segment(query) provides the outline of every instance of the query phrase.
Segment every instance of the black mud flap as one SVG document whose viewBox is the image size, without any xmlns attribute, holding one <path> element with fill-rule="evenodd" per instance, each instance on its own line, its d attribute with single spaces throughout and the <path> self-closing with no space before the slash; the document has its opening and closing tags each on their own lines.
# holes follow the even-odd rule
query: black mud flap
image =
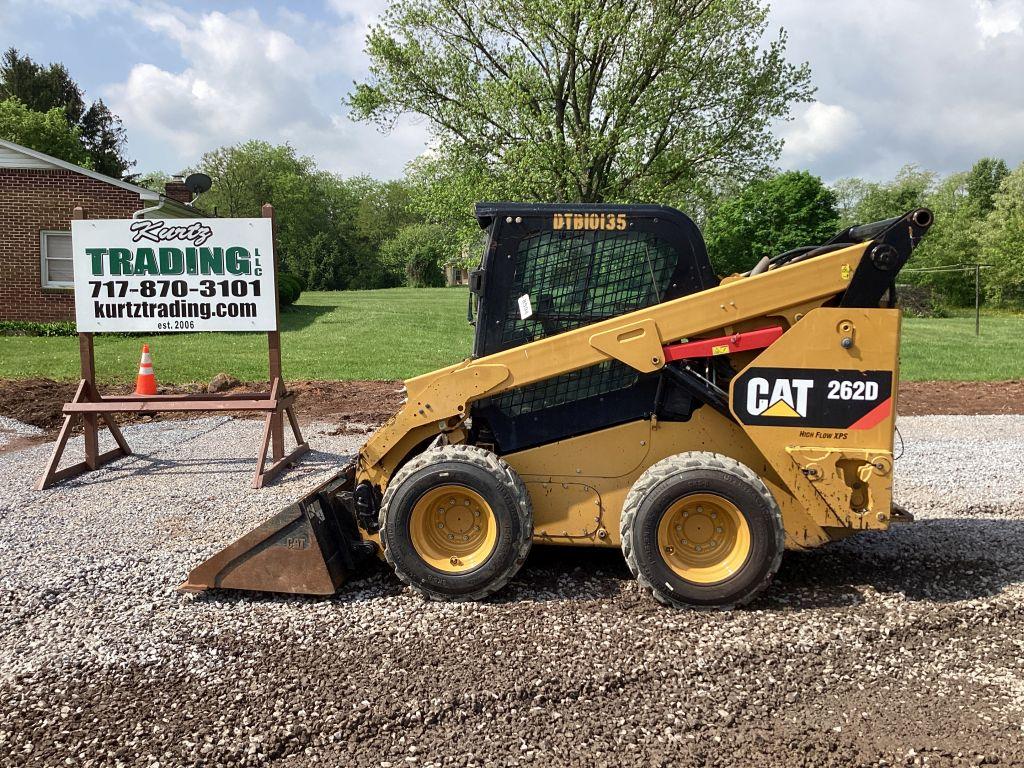
<svg viewBox="0 0 1024 768">
<path fill-rule="evenodd" d="M 192 570 L 179 591 L 198 592 L 208 589 L 233 589 L 322 596 L 333 595 L 365 558 L 374 553 L 376 545 L 361 540 L 351 510 L 355 468 L 352 463 L 330 480 Z"/>
</svg>

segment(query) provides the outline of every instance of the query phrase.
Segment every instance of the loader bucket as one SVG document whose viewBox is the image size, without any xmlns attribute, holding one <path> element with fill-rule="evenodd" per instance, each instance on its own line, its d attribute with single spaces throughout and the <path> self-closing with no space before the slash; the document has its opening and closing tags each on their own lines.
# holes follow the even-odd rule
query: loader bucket
<svg viewBox="0 0 1024 768">
<path fill-rule="evenodd" d="M 353 464 L 297 502 L 289 506 L 192 570 L 179 591 L 199 592 L 209 589 L 233 589 L 322 596 L 333 595 L 363 558 L 373 551 L 374 545 L 360 540 L 346 503 L 353 490 L 355 468 Z"/>
</svg>

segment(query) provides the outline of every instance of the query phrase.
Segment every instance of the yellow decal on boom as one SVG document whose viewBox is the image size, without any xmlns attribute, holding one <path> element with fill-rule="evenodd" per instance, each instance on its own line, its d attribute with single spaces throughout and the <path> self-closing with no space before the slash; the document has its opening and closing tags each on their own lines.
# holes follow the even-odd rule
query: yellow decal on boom
<svg viewBox="0 0 1024 768">
<path fill-rule="evenodd" d="M 852 270 L 850 264 L 844 263 L 841 267 L 841 278 L 845 281 L 850 279 Z"/>
</svg>

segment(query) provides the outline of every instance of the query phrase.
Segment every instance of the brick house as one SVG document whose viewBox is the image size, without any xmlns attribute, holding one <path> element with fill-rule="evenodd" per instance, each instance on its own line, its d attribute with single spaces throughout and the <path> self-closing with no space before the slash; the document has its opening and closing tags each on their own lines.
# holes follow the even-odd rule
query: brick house
<svg viewBox="0 0 1024 768">
<path fill-rule="evenodd" d="M 179 218 L 201 216 L 200 212 L 188 205 L 191 195 L 181 181 L 169 182 L 163 194 L 83 168 L 37 151 L 0 139 L 0 319 L 46 322 L 74 319 L 73 275 L 70 224 L 75 206 L 82 206 L 88 218 L 131 218 L 134 212 L 149 208 L 157 209 L 143 214 L 148 218 Z"/>
</svg>

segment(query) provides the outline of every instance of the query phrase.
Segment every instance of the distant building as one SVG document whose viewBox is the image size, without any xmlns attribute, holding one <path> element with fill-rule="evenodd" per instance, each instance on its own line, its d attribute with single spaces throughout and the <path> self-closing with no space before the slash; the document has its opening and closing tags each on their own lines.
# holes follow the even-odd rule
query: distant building
<svg viewBox="0 0 1024 768">
<path fill-rule="evenodd" d="M 37 151 L 0 139 L 0 319 L 44 322 L 74 319 L 73 275 L 71 240 L 71 222 L 75 206 L 82 206 L 87 218 L 130 218 L 137 210 L 156 208 L 144 214 L 147 218 L 183 218 L 203 215 L 188 204 L 192 196 L 181 181 L 168 182 L 163 194 L 83 168 Z"/>
<path fill-rule="evenodd" d="M 468 284 L 468 278 L 469 270 L 456 263 L 450 262 L 444 265 L 445 282 L 447 286 L 458 286 Z"/>
</svg>

